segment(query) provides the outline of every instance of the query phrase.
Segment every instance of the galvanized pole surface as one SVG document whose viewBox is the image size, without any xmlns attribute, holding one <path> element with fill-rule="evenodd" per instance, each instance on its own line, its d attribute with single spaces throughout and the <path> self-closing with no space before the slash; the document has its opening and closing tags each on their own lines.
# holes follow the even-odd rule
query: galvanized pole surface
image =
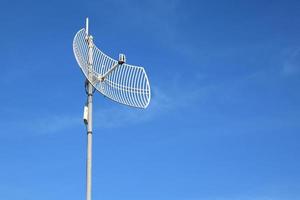
<svg viewBox="0 0 300 200">
<path fill-rule="evenodd" d="M 87 90 L 88 94 L 87 104 L 88 108 L 88 114 L 87 135 L 87 152 L 86 171 L 86 200 L 91 200 L 92 184 L 92 112 L 93 88 L 92 84 L 88 81 L 88 86 Z M 87 40 L 89 49 L 88 50 L 88 62 L 89 72 L 88 77 L 89 75 L 89 80 L 92 80 L 92 75 L 91 70 L 92 72 L 93 58 L 93 37 L 88 35 L 88 20 L 87 18 L 86 26 Z"/>
<path fill-rule="evenodd" d="M 86 170 L 86 200 L 91 200 L 92 179 L 92 107 L 93 91 L 93 87 L 89 81 L 88 86 L 88 98 L 87 102 L 88 106 L 88 116 L 87 141 L 87 151 Z"/>
</svg>

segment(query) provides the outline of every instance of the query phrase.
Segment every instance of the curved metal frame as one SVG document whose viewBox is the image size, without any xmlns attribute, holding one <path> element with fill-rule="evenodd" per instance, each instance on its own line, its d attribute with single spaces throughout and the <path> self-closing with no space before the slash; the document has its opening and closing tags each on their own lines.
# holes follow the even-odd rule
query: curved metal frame
<svg viewBox="0 0 300 200">
<path fill-rule="evenodd" d="M 151 97 L 151 93 L 149 81 L 145 71 L 143 67 L 136 66 L 125 64 L 121 64 L 112 71 L 105 79 L 101 79 L 105 73 L 109 71 L 113 66 L 118 65 L 118 61 L 113 59 L 105 54 L 98 48 L 94 44 L 92 48 L 93 48 L 92 60 L 93 64 L 91 65 L 88 64 L 88 56 L 89 46 L 88 46 L 86 30 L 82 29 L 77 32 L 74 38 L 73 43 L 73 50 L 77 61 L 82 71 L 86 77 L 95 88 L 104 95 L 117 102 L 123 104 L 134 107 L 141 108 L 146 108 L 149 104 Z"/>
</svg>

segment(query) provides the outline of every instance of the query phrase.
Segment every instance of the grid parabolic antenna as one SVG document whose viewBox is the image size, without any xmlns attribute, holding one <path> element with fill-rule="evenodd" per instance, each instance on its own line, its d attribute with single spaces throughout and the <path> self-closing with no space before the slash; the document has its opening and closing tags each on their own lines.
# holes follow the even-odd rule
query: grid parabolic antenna
<svg viewBox="0 0 300 200">
<path fill-rule="evenodd" d="M 148 78 L 145 71 L 143 67 L 129 65 L 113 59 L 105 54 L 98 48 L 94 44 L 92 53 L 92 65 L 89 65 L 88 58 L 89 60 L 89 44 L 87 41 L 87 34 L 85 28 L 79 30 L 75 36 L 73 42 L 73 50 L 77 61 L 82 71 L 91 84 L 100 92 L 104 95 L 117 102 L 123 104 L 139 108 L 146 108 L 149 104 L 151 96 L 150 86 Z"/>
</svg>

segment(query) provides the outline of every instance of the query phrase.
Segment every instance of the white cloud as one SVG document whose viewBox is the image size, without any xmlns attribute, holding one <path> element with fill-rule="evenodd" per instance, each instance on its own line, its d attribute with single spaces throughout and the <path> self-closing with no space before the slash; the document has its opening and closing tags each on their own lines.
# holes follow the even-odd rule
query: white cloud
<svg viewBox="0 0 300 200">
<path fill-rule="evenodd" d="M 109 108 L 98 109 L 94 109 L 94 122 L 96 121 L 100 123 L 94 123 L 95 127 L 108 128 L 113 128 L 122 126 L 126 126 L 134 124 L 145 123 L 150 121 L 159 119 L 169 114 L 169 113 L 180 112 L 181 109 L 185 108 L 189 109 L 196 106 L 198 107 L 210 97 L 211 92 L 215 92 L 215 86 L 207 85 L 201 85 L 197 83 L 198 79 L 195 77 L 195 82 L 191 83 L 182 84 L 183 77 L 180 75 L 175 75 L 167 81 L 169 83 L 162 83 L 158 86 L 156 85 L 152 85 L 152 98 L 150 103 L 147 109 L 136 109 L 130 108 L 126 106 L 121 105 L 111 104 Z"/>
<path fill-rule="evenodd" d="M 292 52 L 289 56 L 287 60 L 284 62 L 283 67 L 283 71 L 282 71 L 284 75 L 291 75 L 298 74 L 300 71 L 300 48 L 297 49 L 292 51 Z"/>
<path fill-rule="evenodd" d="M 8 131 L 13 134 L 17 136 L 28 136 L 37 135 L 52 134 L 73 128 L 78 126 L 82 123 L 80 117 L 75 115 L 54 114 L 52 113 L 48 115 L 34 117 L 20 118 L 16 117 L 16 119 L 14 120 L 8 120 L 0 125 L 1 130 Z"/>
</svg>

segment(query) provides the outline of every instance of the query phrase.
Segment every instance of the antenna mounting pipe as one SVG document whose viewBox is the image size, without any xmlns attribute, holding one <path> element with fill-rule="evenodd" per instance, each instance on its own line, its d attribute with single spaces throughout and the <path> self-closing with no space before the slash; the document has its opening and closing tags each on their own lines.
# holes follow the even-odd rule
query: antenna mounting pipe
<svg viewBox="0 0 300 200">
<path fill-rule="evenodd" d="M 88 37 L 89 31 L 89 18 L 87 16 L 86 21 L 86 34 Z"/>
</svg>

